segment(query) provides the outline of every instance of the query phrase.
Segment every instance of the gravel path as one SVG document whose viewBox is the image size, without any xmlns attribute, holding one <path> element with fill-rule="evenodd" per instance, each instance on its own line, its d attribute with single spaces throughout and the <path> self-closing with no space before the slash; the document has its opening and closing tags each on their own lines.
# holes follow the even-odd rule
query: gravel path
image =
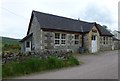
<svg viewBox="0 0 120 81">
<path fill-rule="evenodd" d="M 107 52 L 102 52 L 96 55 L 77 55 L 77 58 L 83 61 L 84 63 L 85 61 L 85 63 L 79 66 L 67 68 L 59 69 L 61 70 L 56 70 L 45 72 L 37 73 L 21 77 L 14 78 L 17 79 L 118 79 L 118 51 L 105 51 Z"/>
</svg>

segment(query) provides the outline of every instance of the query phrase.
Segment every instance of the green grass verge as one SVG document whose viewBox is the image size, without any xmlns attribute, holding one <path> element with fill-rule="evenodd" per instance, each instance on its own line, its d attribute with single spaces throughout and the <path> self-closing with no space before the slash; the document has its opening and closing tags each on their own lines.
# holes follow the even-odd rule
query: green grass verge
<svg viewBox="0 0 120 81">
<path fill-rule="evenodd" d="M 58 59 L 57 57 L 51 56 L 49 57 L 48 58 L 48 59 L 31 58 L 30 58 L 26 60 L 21 62 L 15 62 L 7 63 L 2 65 L 2 78 L 4 78 L 12 76 L 12 77 L 15 76 L 24 75 L 36 72 L 38 72 L 46 70 L 58 69 L 59 68 L 73 66 L 81 64 L 79 62 L 75 57 L 71 56 L 66 60 Z"/>
<path fill-rule="evenodd" d="M 0 64 L 0 80 L 2 80 L 2 64 Z"/>
</svg>

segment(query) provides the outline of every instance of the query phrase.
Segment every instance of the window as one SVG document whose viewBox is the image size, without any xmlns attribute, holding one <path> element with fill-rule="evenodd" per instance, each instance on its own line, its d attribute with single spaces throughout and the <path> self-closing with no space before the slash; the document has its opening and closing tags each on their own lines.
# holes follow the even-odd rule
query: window
<svg viewBox="0 0 120 81">
<path fill-rule="evenodd" d="M 28 47 L 30 47 L 30 42 L 26 42 L 26 47 L 30 48 Z"/>
<path fill-rule="evenodd" d="M 62 45 L 66 44 L 66 34 L 55 33 L 55 44 L 58 45 L 62 44 Z"/>
<path fill-rule="evenodd" d="M 108 44 L 108 37 L 106 37 L 106 44 Z"/>
<path fill-rule="evenodd" d="M 103 44 L 109 44 L 109 37 L 103 37 Z"/>
<path fill-rule="evenodd" d="M 92 32 L 97 33 L 97 30 L 93 29 Z"/>
<path fill-rule="evenodd" d="M 61 40 L 61 44 L 65 44 L 65 40 Z"/>
<path fill-rule="evenodd" d="M 110 46 L 112 43 L 112 37 L 110 37 Z"/>
<path fill-rule="evenodd" d="M 66 34 L 61 34 L 61 44 L 65 44 L 66 40 Z"/>
<path fill-rule="evenodd" d="M 66 34 L 61 34 L 61 39 L 65 39 L 66 38 Z"/>
<path fill-rule="evenodd" d="M 105 44 L 105 37 L 103 37 L 103 44 Z"/>
<path fill-rule="evenodd" d="M 60 44 L 60 40 L 55 40 L 55 44 Z"/>
<path fill-rule="evenodd" d="M 79 44 L 79 35 L 75 35 L 75 44 Z"/>
<path fill-rule="evenodd" d="M 92 40 L 96 40 L 96 36 L 92 35 Z"/>
<path fill-rule="evenodd" d="M 60 39 L 60 33 L 55 33 L 55 39 Z"/>
<path fill-rule="evenodd" d="M 55 44 L 60 44 L 60 33 L 55 33 Z"/>
<path fill-rule="evenodd" d="M 105 40 L 105 37 L 103 37 L 103 40 Z"/>
</svg>

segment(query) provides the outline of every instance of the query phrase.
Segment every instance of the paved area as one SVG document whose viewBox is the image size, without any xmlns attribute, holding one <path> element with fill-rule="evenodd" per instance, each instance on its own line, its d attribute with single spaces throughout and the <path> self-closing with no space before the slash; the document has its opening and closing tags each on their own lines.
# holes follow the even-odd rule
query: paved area
<svg viewBox="0 0 120 81">
<path fill-rule="evenodd" d="M 64 68 L 59 70 L 54 70 L 46 72 L 38 73 L 33 74 L 21 77 L 17 77 L 16 79 L 118 79 L 118 51 L 105 51 L 107 52 L 103 52 L 96 55 L 77 55 L 77 57 L 78 59 L 84 61 L 82 62 L 86 62 L 85 63 L 79 66 L 72 67 L 68 68 Z"/>
</svg>

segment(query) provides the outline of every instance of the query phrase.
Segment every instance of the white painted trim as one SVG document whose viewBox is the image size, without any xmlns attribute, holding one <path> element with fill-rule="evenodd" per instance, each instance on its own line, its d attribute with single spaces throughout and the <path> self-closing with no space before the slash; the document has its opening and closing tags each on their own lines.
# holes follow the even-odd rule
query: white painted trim
<svg viewBox="0 0 120 81">
<path fill-rule="evenodd" d="M 95 34 L 94 37 L 95 35 L 95 40 L 92 40 L 91 43 L 91 52 L 94 53 L 98 51 L 98 42 L 97 38 L 98 38 Z"/>
<path fill-rule="evenodd" d="M 31 42 L 32 41 L 25 41 L 25 51 L 28 52 L 26 51 L 31 51 L 31 45 L 32 47 Z M 26 48 L 26 43 L 29 42 L 30 46 L 29 49 L 27 46 Z"/>
<path fill-rule="evenodd" d="M 43 48 L 42 45 L 41 47 L 40 45 L 42 51 Z"/>
<path fill-rule="evenodd" d="M 55 39 L 55 32 L 54 35 L 54 45 L 57 46 L 61 46 L 59 45 L 65 46 L 67 42 L 66 43 L 67 34 L 64 35 L 66 35 L 65 38 L 66 39 L 62 39 L 62 34 L 63 34 L 65 33 L 59 33 L 60 35 L 60 39 Z M 55 44 L 55 40 L 59 40 L 60 41 L 59 44 Z M 61 41 L 64 40 L 65 40 L 65 44 L 61 44 Z"/>
</svg>

